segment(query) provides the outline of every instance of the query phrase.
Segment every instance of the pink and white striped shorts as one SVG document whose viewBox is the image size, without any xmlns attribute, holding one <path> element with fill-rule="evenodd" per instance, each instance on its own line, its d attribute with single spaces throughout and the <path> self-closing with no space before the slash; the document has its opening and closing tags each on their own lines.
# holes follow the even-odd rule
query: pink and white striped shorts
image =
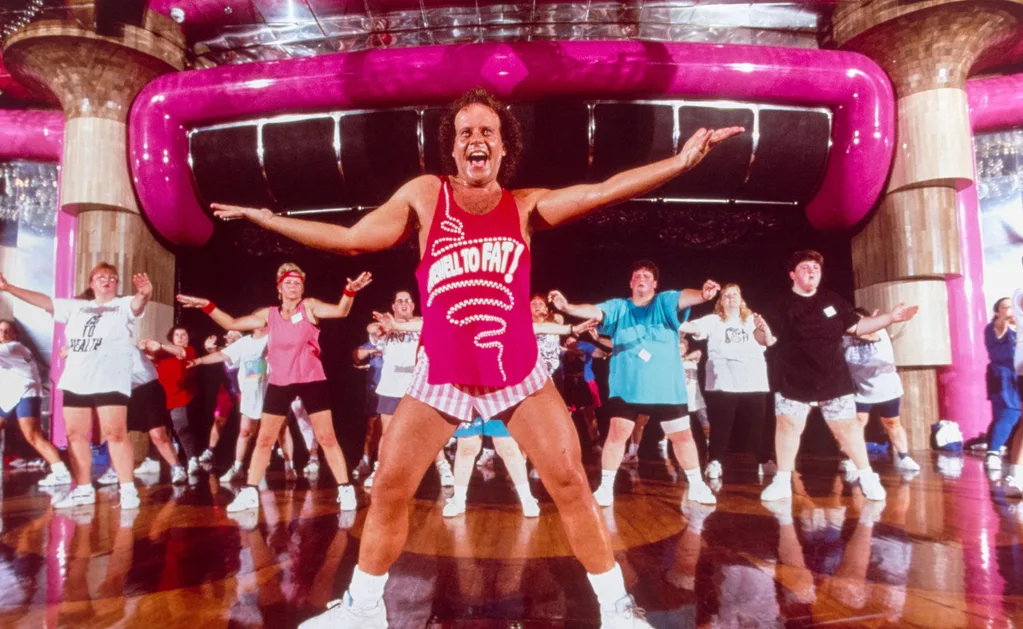
<svg viewBox="0 0 1023 629">
<path fill-rule="evenodd" d="M 425 350 L 420 347 L 412 379 L 407 394 L 427 404 L 437 410 L 452 416 L 464 422 L 470 422 L 476 417 L 487 419 L 493 418 L 503 411 L 512 408 L 544 386 L 549 377 L 544 361 L 538 356 L 537 364 L 521 383 L 504 387 L 467 386 L 450 384 L 430 384 L 427 378 L 429 363 Z"/>
</svg>

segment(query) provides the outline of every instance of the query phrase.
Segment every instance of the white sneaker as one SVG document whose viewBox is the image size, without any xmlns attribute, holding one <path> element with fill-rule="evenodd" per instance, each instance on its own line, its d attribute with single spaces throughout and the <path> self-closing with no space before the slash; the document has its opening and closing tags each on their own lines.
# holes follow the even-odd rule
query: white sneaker
<svg viewBox="0 0 1023 629">
<path fill-rule="evenodd" d="M 198 473 L 200 468 L 198 459 L 195 457 L 191 457 L 188 462 L 188 475 L 194 475 Z"/>
<path fill-rule="evenodd" d="M 38 487 L 52 487 L 72 484 L 72 478 L 69 472 L 57 473 L 52 471 L 37 482 Z"/>
<path fill-rule="evenodd" d="M 721 478 L 722 474 L 722 466 L 720 462 L 716 460 L 712 460 L 707 466 L 705 473 L 708 479 L 717 479 Z"/>
<path fill-rule="evenodd" d="M 230 483 L 235 480 L 241 478 L 243 475 L 243 470 L 240 466 L 236 467 L 232 466 L 219 479 L 221 483 Z"/>
<path fill-rule="evenodd" d="M 879 501 L 884 501 L 886 498 L 886 492 L 880 481 L 879 475 L 871 470 L 866 470 L 859 473 L 860 486 L 864 495 L 868 500 Z"/>
<path fill-rule="evenodd" d="M 233 512 L 228 513 L 227 517 L 234 522 L 241 530 L 248 531 L 252 531 L 258 526 L 259 520 L 259 510 L 248 509 L 248 510 Z"/>
<path fill-rule="evenodd" d="M 342 598 L 329 602 L 325 612 L 300 624 L 298 629 L 388 629 L 388 625 L 385 605 L 382 598 L 371 611 L 364 612 L 353 609 L 351 597 L 346 590 Z"/>
<path fill-rule="evenodd" d="M 73 508 L 78 506 L 95 504 L 96 498 L 95 489 L 90 485 L 80 485 L 71 491 L 71 492 L 60 499 L 54 499 L 52 503 L 53 509 L 66 509 Z"/>
<path fill-rule="evenodd" d="M 379 466 L 378 462 L 374 464 L 373 470 L 363 483 L 364 489 L 370 489 L 374 483 L 375 477 L 375 472 Z"/>
<path fill-rule="evenodd" d="M 907 457 L 899 459 L 896 466 L 899 470 L 906 471 L 920 471 L 920 466 L 911 456 L 907 456 Z"/>
<path fill-rule="evenodd" d="M 844 473 L 850 473 L 856 471 L 856 467 L 851 459 L 846 458 L 840 462 L 839 466 L 839 470 Z"/>
<path fill-rule="evenodd" d="M 338 496 L 337 500 L 340 506 L 340 511 L 353 511 L 358 509 L 358 503 L 354 488 L 352 485 L 347 485 L 338 487 Z"/>
<path fill-rule="evenodd" d="M 134 473 L 136 475 L 155 474 L 159 474 L 161 465 L 159 461 L 147 457 L 139 466 L 135 468 Z"/>
<path fill-rule="evenodd" d="M 456 517 L 465 513 L 467 506 L 465 501 L 455 499 L 454 497 L 447 499 L 446 503 L 442 511 L 442 516 L 446 518 Z"/>
<path fill-rule="evenodd" d="M 989 470 L 1002 470 L 1002 463 L 1001 456 L 996 453 L 989 452 L 985 458 L 985 468 Z"/>
<path fill-rule="evenodd" d="M 119 505 L 122 510 L 132 510 L 140 508 L 141 501 L 139 496 L 137 490 L 131 491 L 126 491 L 122 490 L 120 493 L 120 501 Z"/>
<path fill-rule="evenodd" d="M 115 485 L 119 483 L 119 481 L 117 473 L 111 465 L 96 481 L 97 484 L 102 486 Z"/>
<path fill-rule="evenodd" d="M 599 506 L 604 507 L 612 506 L 614 502 L 614 497 L 613 486 L 603 484 L 593 493 L 594 498 Z"/>
<path fill-rule="evenodd" d="M 454 487 L 454 477 L 449 463 L 446 459 L 435 464 L 440 478 L 440 483 L 442 487 Z"/>
<path fill-rule="evenodd" d="M 1012 476 L 1007 476 L 1004 480 L 1004 486 L 1010 496 L 1023 496 L 1023 478 L 1019 478 Z"/>
<path fill-rule="evenodd" d="M 792 497 L 792 491 L 791 482 L 780 481 L 776 475 L 771 483 L 765 488 L 761 494 L 761 501 L 771 501 L 789 499 Z"/>
<path fill-rule="evenodd" d="M 207 449 L 203 451 L 203 452 L 198 459 L 198 464 L 205 469 L 208 470 L 212 468 L 214 463 L 214 453 Z"/>
<path fill-rule="evenodd" d="M 303 475 L 308 478 L 314 477 L 318 474 L 319 468 L 319 464 L 318 459 L 310 458 L 307 463 L 303 470 Z"/>
<path fill-rule="evenodd" d="M 188 480 L 184 467 L 180 465 L 174 465 L 171 470 L 171 483 L 177 485 L 186 484 Z"/>
<path fill-rule="evenodd" d="M 535 518 L 540 516 L 540 507 L 538 502 L 534 497 L 528 501 L 523 503 L 522 504 L 522 508 L 523 516 L 527 518 Z"/>
<path fill-rule="evenodd" d="M 689 500 L 703 504 L 716 504 L 716 497 L 709 486 L 705 483 L 699 482 L 697 483 L 690 483 L 688 493 Z"/>
<path fill-rule="evenodd" d="M 225 508 L 228 513 L 238 512 L 252 509 L 259 509 L 259 496 L 255 487 L 247 486 L 241 490 L 233 501 Z"/>
<path fill-rule="evenodd" d="M 489 465 L 492 466 L 495 455 L 495 451 L 491 449 L 483 449 L 482 453 L 477 460 L 476 465 L 477 468 L 482 468 Z"/>
<path fill-rule="evenodd" d="M 615 603 L 614 609 L 601 609 L 601 629 L 653 629 L 652 625 L 647 622 L 644 611 L 636 605 L 634 600 L 631 596 L 627 595 Z"/>
<path fill-rule="evenodd" d="M 773 461 L 769 461 L 759 465 L 758 468 L 758 475 L 763 476 L 774 476 L 777 472 L 777 464 Z"/>
</svg>

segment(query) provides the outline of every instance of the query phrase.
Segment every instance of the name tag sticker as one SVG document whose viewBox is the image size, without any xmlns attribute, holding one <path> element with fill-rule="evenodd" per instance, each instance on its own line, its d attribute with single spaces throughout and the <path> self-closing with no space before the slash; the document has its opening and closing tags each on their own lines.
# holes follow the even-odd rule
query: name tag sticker
<svg viewBox="0 0 1023 629">
<path fill-rule="evenodd" d="M 834 317 L 837 313 L 837 312 L 835 308 L 831 306 L 827 306 L 823 311 L 825 315 L 829 318 Z"/>
<path fill-rule="evenodd" d="M 297 312 L 291 316 L 290 321 L 297 324 L 303 320 L 303 316 L 301 312 Z"/>
<path fill-rule="evenodd" d="M 644 348 L 638 353 L 639 358 L 645 362 L 648 362 L 652 358 L 652 354 Z"/>
</svg>

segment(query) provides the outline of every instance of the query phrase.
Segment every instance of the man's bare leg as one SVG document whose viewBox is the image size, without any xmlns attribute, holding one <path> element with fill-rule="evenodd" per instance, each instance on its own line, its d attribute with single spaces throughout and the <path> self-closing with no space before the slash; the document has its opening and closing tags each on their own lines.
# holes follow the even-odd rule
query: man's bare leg
<svg viewBox="0 0 1023 629">
<path fill-rule="evenodd" d="M 509 432 L 528 454 L 556 505 L 571 548 L 586 570 L 600 607 L 602 618 L 617 617 L 622 613 L 631 614 L 632 604 L 626 592 L 621 567 L 615 562 L 608 528 L 591 493 L 582 464 L 578 435 L 566 406 L 552 383 L 548 381 L 542 389 L 527 398 L 515 409 L 507 423 Z"/>
</svg>

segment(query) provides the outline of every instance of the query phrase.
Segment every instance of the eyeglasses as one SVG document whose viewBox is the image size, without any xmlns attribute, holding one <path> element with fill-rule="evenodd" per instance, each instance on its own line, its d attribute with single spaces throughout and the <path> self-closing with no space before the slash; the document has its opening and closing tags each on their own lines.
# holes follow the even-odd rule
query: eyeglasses
<svg viewBox="0 0 1023 629">
<path fill-rule="evenodd" d="M 101 282 L 112 283 L 116 283 L 119 278 L 115 275 L 96 275 L 91 279 L 96 280 Z"/>
</svg>

